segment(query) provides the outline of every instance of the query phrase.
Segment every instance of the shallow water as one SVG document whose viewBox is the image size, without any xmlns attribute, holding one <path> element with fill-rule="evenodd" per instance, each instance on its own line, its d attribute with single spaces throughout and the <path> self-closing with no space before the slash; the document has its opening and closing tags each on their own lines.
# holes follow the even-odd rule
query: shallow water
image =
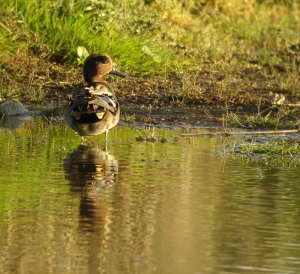
<svg viewBox="0 0 300 274">
<path fill-rule="evenodd" d="M 79 146 L 79 137 L 63 125 L 32 119 L 13 131 L 0 129 L 0 273 L 195 273 L 300 273 L 300 170 L 296 168 L 275 168 L 247 165 L 238 160 L 224 159 L 214 151 L 220 140 L 212 138 L 182 139 L 178 138 L 181 131 L 155 130 L 156 137 L 168 139 L 168 143 L 151 143 L 135 142 L 135 136 L 145 134 L 145 130 L 119 126 L 110 132 L 108 151 L 103 151 L 103 136 L 89 138 L 91 146 Z"/>
</svg>

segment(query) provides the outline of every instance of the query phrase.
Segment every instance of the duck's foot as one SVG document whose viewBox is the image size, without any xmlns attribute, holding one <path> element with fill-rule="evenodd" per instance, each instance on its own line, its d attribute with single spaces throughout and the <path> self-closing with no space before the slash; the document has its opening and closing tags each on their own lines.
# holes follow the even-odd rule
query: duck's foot
<svg viewBox="0 0 300 274">
<path fill-rule="evenodd" d="M 81 145 L 85 145 L 89 142 L 88 141 L 84 136 L 81 136 Z"/>
</svg>

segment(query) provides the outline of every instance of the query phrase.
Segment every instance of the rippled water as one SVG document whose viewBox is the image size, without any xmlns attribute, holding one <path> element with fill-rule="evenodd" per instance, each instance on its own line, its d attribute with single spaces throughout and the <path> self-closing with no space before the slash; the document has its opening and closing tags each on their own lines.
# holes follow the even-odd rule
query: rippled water
<svg viewBox="0 0 300 274">
<path fill-rule="evenodd" d="M 180 131 L 156 130 L 155 135 L 169 139 L 167 144 L 135 142 L 135 136 L 146 133 L 141 129 L 135 129 L 119 126 L 110 132 L 108 151 L 103 151 L 103 137 L 90 137 L 90 146 L 79 146 L 79 137 L 63 125 L 50 124 L 39 120 L 33 120 L 12 131 L 0 129 L 0 273 L 195 273 L 300 273 L 300 170 L 296 168 L 274 168 L 243 164 L 240 160 L 225 160 L 214 152 L 219 140 L 213 138 L 179 139 Z"/>
</svg>

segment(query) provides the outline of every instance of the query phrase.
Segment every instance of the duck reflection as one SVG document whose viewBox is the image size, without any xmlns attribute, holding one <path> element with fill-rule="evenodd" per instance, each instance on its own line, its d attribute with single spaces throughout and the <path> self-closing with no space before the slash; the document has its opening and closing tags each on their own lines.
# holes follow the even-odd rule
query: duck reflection
<svg viewBox="0 0 300 274">
<path fill-rule="evenodd" d="M 65 178 L 70 182 L 71 192 L 81 192 L 80 205 L 80 214 L 79 218 L 80 224 L 80 229 L 92 231 L 99 229 L 99 225 L 103 228 L 105 225 L 105 220 L 107 213 L 107 194 L 110 190 L 112 185 L 116 182 L 118 173 L 118 161 L 109 153 L 97 148 L 93 148 L 85 145 L 81 145 L 67 156 L 64 161 Z"/>
</svg>

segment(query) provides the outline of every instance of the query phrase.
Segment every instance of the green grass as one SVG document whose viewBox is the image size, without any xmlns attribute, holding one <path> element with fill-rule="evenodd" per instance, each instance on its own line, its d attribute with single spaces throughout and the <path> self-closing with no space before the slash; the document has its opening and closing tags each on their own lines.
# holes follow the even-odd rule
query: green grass
<svg viewBox="0 0 300 274">
<path fill-rule="evenodd" d="M 227 111 L 226 115 L 223 116 L 223 124 L 224 128 L 231 127 L 254 129 L 260 128 L 261 129 L 280 129 L 293 128 L 299 124 L 292 119 L 294 117 L 295 109 L 283 106 L 275 106 L 261 110 L 259 105 L 255 114 L 248 113 L 245 115 L 233 112 Z"/>
<path fill-rule="evenodd" d="M 77 48 L 83 46 L 90 52 L 108 52 L 125 67 L 139 73 L 150 73 L 161 72 L 165 69 L 177 70 L 189 63 L 181 54 L 186 54 L 191 57 L 189 61 L 198 56 L 201 60 L 220 60 L 227 61 L 233 59 L 245 60 L 272 66 L 280 64 L 288 59 L 296 59 L 295 55 L 290 57 L 287 51 L 290 46 L 299 44 L 299 1 L 263 1 L 259 4 L 254 1 L 240 1 L 236 0 L 224 1 L 162 1 L 140 1 L 135 0 L 113 1 L 87 1 L 79 0 L 71 1 L 57 0 L 33 1 L 18 0 L 0 2 L 2 8 L 18 20 L 24 23 L 37 37 L 41 41 L 47 44 L 51 48 L 58 59 L 65 60 L 76 63 L 77 57 Z M 6 39 L 5 35 L 0 40 Z"/>
<path fill-rule="evenodd" d="M 174 53 L 172 50 L 165 48 L 162 44 L 158 45 L 152 41 L 152 37 L 147 35 L 134 35 L 130 29 L 120 28 L 125 23 L 121 21 L 119 27 L 115 13 L 120 5 L 116 4 L 110 7 L 106 1 L 99 1 L 99 4 L 93 5 L 87 1 L 52 1 L 48 0 L 44 1 L 30 1 L 18 0 L 1 4 L 2 7 L 17 20 L 23 22 L 28 29 L 34 33 L 38 40 L 50 47 L 56 60 L 60 61 L 78 62 L 77 50 L 79 46 L 86 48 L 89 53 L 100 52 L 105 52 L 113 55 L 115 63 L 122 63 L 122 66 L 134 72 L 145 74 L 159 72 L 166 67 L 170 67 L 171 65 Z M 35 41 L 29 41 L 29 46 L 35 46 Z M 126 4 L 125 5 L 120 12 L 125 12 Z M 113 14 L 112 18 L 108 17 Z M 113 8 L 112 12 L 109 8 Z"/>
</svg>

